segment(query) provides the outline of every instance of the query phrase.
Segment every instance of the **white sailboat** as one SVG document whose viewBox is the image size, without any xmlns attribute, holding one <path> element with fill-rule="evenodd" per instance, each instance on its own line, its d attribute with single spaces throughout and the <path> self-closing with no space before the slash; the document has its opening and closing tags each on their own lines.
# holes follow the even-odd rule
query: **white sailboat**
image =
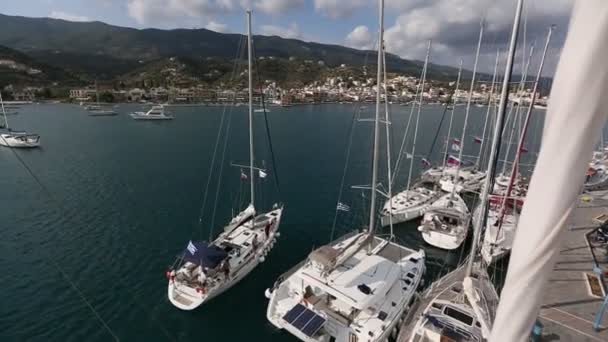
<svg viewBox="0 0 608 342">
<path fill-rule="evenodd" d="M 418 182 L 411 186 L 412 175 L 420 117 L 427 69 L 430 50 L 428 50 L 421 76 L 421 81 L 418 85 L 414 101 L 416 102 L 417 95 L 420 94 L 420 98 L 417 102 L 418 106 L 412 148 L 411 152 L 406 153 L 410 163 L 406 189 L 389 198 L 382 208 L 381 215 L 381 222 L 382 226 L 388 226 L 391 224 L 396 224 L 416 219 L 420 217 L 430 208 L 432 203 L 439 198 L 441 193 L 435 189 L 431 189 L 420 182 Z M 409 120 L 403 140 L 403 145 L 406 140 L 409 126 Z M 395 169 L 393 178 L 395 178 L 398 169 L 398 165 Z M 411 108 L 410 118 L 416 105 Z M 397 162 L 397 166 L 401 159 L 401 155 Z"/>
<path fill-rule="evenodd" d="M 459 248 L 467 237 L 470 223 L 470 213 L 464 200 L 454 192 L 445 195 L 433 203 L 425 214 L 418 229 L 422 234 L 423 239 L 429 244 L 438 248 L 449 250 Z"/>
<path fill-rule="evenodd" d="M 35 148 L 40 146 L 40 135 L 36 134 L 28 133 L 24 131 L 14 131 L 10 129 L 8 122 L 7 116 L 1 94 L 0 95 L 0 107 L 1 107 L 4 120 L 4 124 L 1 128 L 7 129 L 7 133 L 0 133 L 0 145 L 7 147 L 14 148 Z"/>
<path fill-rule="evenodd" d="M 376 220 L 375 205 L 377 184 L 381 87 L 377 86 L 376 115 L 374 130 L 374 151 L 371 188 L 371 203 L 368 231 L 348 234 L 334 242 L 316 249 L 303 261 L 278 279 L 272 289 L 265 291 L 269 301 L 266 317 L 275 327 L 285 330 L 300 340 L 307 342 L 335 341 L 340 342 L 365 341 L 375 342 L 384 341 L 395 335 L 398 322 L 415 300 L 415 295 L 425 270 L 425 251 L 414 251 L 373 234 Z M 384 1 L 380 0 L 380 23 L 377 85 L 382 83 L 381 72 L 383 48 L 383 13 Z"/>
<path fill-rule="evenodd" d="M 489 264 L 501 258 L 510 253 L 512 247 L 519 218 L 519 210 L 523 204 L 517 201 L 523 201 L 525 194 L 521 194 L 522 188 L 517 189 L 518 194 L 513 191 L 516 187 L 516 180 L 522 176 L 519 173 L 519 162 L 522 152 L 523 147 L 533 108 L 533 102 L 530 101 L 524 122 L 520 139 L 518 143 L 518 150 L 514 158 L 511 174 L 504 193 L 497 196 L 499 200 L 491 204 L 488 215 L 484 237 L 481 249 L 481 254 L 485 262 Z M 538 85 L 541 76 L 546 54 L 552 34 L 553 27 L 550 26 L 536 79 L 532 93 L 532 98 L 535 98 L 538 90 Z M 519 196 L 514 199 L 510 196 Z"/>
<path fill-rule="evenodd" d="M 250 160 L 249 170 L 250 192 L 251 197 L 249 206 L 231 220 L 220 235 L 212 242 L 201 241 L 197 242 L 190 241 L 181 255 L 175 268 L 168 271 L 168 298 L 173 305 L 183 310 L 192 310 L 207 302 L 235 285 L 252 271 L 259 263 L 264 262 L 267 254 L 273 247 L 279 235 L 278 231 L 284 207 L 275 204 L 271 210 L 258 215 L 255 206 L 255 192 L 254 188 L 256 171 L 262 174 L 261 170 L 254 168 L 253 128 L 252 84 L 251 71 L 252 56 L 251 11 L 247 12 L 249 63 L 249 128 Z"/>
<path fill-rule="evenodd" d="M 485 265 L 479 260 L 477 249 L 481 234 L 483 218 L 487 210 L 479 210 L 476 222 L 470 255 L 465 264 L 448 274 L 432 285 L 426 292 L 421 302 L 420 309 L 413 315 L 407 317 L 404 323 L 404 336 L 400 336 L 400 340 L 412 342 L 430 341 L 434 342 L 451 341 L 473 341 L 484 342 L 489 341 L 498 302 L 498 296 L 489 278 Z M 497 124 L 494 130 L 487 171 L 488 176 L 485 180 L 485 189 L 481 196 L 481 208 L 486 208 L 488 201 L 490 185 L 495 175 L 500 137 L 504 124 L 503 120 L 508 98 L 509 86 L 523 0 L 518 0 L 501 95 L 499 110 L 497 114 Z M 522 339 L 512 341 L 522 341 Z"/>
<path fill-rule="evenodd" d="M 142 112 L 140 111 L 131 113 L 130 115 L 133 119 L 138 120 L 172 120 L 174 117 L 165 113 L 165 106 L 161 105 L 156 105 L 146 112 Z"/>
<path fill-rule="evenodd" d="M 117 112 L 111 108 L 105 108 L 101 106 L 100 101 L 98 89 L 97 84 L 97 80 L 95 83 L 96 100 L 96 104 L 92 105 L 89 105 L 85 106 L 85 110 L 89 111 L 89 116 L 113 116 L 117 115 Z"/>
</svg>

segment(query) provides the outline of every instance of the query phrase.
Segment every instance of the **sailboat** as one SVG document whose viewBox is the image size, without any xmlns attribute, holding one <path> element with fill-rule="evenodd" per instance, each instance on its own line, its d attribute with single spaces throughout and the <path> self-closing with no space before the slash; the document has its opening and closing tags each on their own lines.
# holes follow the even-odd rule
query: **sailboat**
<svg viewBox="0 0 608 342">
<path fill-rule="evenodd" d="M 266 317 L 275 327 L 285 330 L 300 340 L 305 342 L 322 341 L 350 342 L 355 341 L 366 341 L 375 342 L 384 341 L 395 334 L 398 323 L 415 299 L 415 294 L 421 282 L 425 267 L 425 251 L 415 251 L 375 235 L 374 229 L 377 218 L 375 213 L 378 170 L 379 133 L 383 54 L 384 46 L 383 41 L 384 1 L 380 0 L 380 21 L 375 125 L 374 130 L 374 145 L 369 223 L 367 232 L 353 232 L 311 252 L 307 258 L 278 279 L 272 288 L 265 291 L 269 301 Z"/>
<path fill-rule="evenodd" d="M 520 139 L 518 143 L 518 150 L 516 154 L 512 168 L 511 175 L 505 191 L 498 196 L 498 201 L 491 201 L 487 219 L 484 237 L 481 249 L 481 254 L 485 262 L 489 264 L 503 257 L 509 253 L 512 247 L 519 218 L 519 211 L 523 205 L 523 200 L 525 193 L 521 194 L 521 188 L 517 189 L 519 193 L 513 193 L 516 186 L 515 182 L 520 175 L 518 169 L 523 147 L 533 108 L 533 101 L 530 101 L 524 122 Z M 532 93 L 532 98 L 535 98 L 538 90 L 538 85 L 541 76 L 546 54 L 551 37 L 553 28 L 551 25 L 548 34 L 536 79 Z"/>
<path fill-rule="evenodd" d="M 416 142 L 418 134 L 419 122 L 421 110 L 429 56 L 430 50 L 430 43 L 421 76 L 421 81 L 418 86 L 414 100 L 414 104 L 411 109 L 410 120 L 417 103 L 418 105 L 412 148 L 411 152 L 407 152 L 407 159 L 410 159 L 408 178 L 406 189 L 389 198 L 382 208 L 381 215 L 381 222 L 382 226 L 388 226 L 391 224 L 396 224 L 416 219 L 420 217 L 430 208 L 432 203 L 438 199 L 441 193 L 438 191 L 427 186 L 422 182 L 417 182 L 411 185 L 412 174 L 416 149 Z M 406 128 L 403 140 L 403 145 L 407 137 L 409 126 L 409 120 Z M 394 179 L 399 168 L 396 165 L 393 177 Z M 398 166 L 401 159 L 402 153 L 401 152 L 397 164 Z M 420 95 L 419 101 L 415 101 L 419 93 Z"/>
<path fill-rule="evenodd" d="M 40 135 L 36 134 L 28 133 L 24 131 L 15 131 L 11 130 L 9 126 L 6 112 L 1 93 L 0 96 L 0 107 L 1 107 L 4 120 L 4 124 L 1 128 L 7 129 L 7 133 L 0 133 L 0 145 L 7 147 L 16 148 L 35 148 L 40 146 Z"/>
<path fill-rule="evenodd" d="M 259 214 L 255 206 L 255 191 L 254 187 L 256 170 L 263 177 L 262 170 L 254 168 L 253 121 L 252 90 L 252 50 L 251 11 L 247 11 L 248 36 L 249 92 L 249 134 L 250 160 L 249 169 L 250 193 L 251 197 L 249 205 L 229 222 L 224 228 L 222 233 L 212 242 L 199 241 L 195 242 L 189 241 L 185 249 L 180 255 L 175 268 L 167 271 L 168 283 L 168 298 L 173 305 L 183 310 L 192 310 L 209 301 L 232 287 L 254 270 L 257 265 L 265 261 L 265 256 L 273 247 L 279 235 L 279 227 L 282 217 L 283 207 L 276 203 L 270 211 Z M 241 176 L 244 180 L 247 176 L 241 172 Z"/>
<path fill-rule="evenodd" d="M 116 111 L 112 109 L 108 109 L 101 106 L 97 84 L 97 82 L 95 82 L 96 101 L 96 105 L 91 105 L 85 106 L 85 110 L 89 111 L 89 116 L 113 116 L 118 115 Z"/>
<path fill-rule="evenodd" d="M 456 148 L 459 152 L 458 157 L 449 156 L 448 165 L 455 166 L 455 173 L 446 179 L 446 175 L 439 181 L 444 191 L 449 189 L 450 193 L 445 195 L 432 204 L 430 209 L 426 212 L 418 229 L 422 234 L 423 238 L 428 244 L 442 249 L 451 250 L 460 247 L 468 234 L 470 222 L 470 212 L 464 200 L 460 197 L 459 193 L 465 180 L 461 175 L 461 170 L 463 157 L 464 143 L 474 88 L 475 79 L 483 35 L 484 29 L 484 24 L 482 20 L 480 30 L 468 99 L 465 114 L 463 131 L 460 139 L 454 139 L 457 141 Z M 470 169 L 468 173 L 476 172 L 482 175 L 472 178 L 481 180 L 485 177 L 485 173 L 480 172 Z M 448 189 L 444 188 L 449 184 Z"/>
<path fill-rule="evenodd" d="M 488 176 L 485 180 L 485 188 L 480 197 L 481 202 L 478 214 L 483 215 L 476 220 L 470 255 L 464 264 L 431 285 L 425 293 L 415 314 L 407 317 L 404 322 L 403 335 L 398 339 L 411 342 L 426 341 L 474 341 L 485 342 L 489 340 L 498 304 L 498 296 L 489 278 L 485 265 L 479 260 L 477 247 L 480 239 L 483 219 L 485 215 L 491 184 L 495 175 L 501 133 L 504 126 L 504 115 L 508 99 L 509 86 L 523 1 L 518 0 L 514 23 L 511 35 L 509 51 L 497 117 L 497 124 L 494 130 L 487 171 Z"/>
</svg>

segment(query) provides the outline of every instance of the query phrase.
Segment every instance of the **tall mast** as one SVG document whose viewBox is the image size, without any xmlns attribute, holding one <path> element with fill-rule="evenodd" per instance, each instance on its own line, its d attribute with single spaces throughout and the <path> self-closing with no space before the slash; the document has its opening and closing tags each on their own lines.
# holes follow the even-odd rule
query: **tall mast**
<svg viewBox="0 0 608 342">
<path fill-rule="evenodd" d="M 4 119 L 4 125 L 7 130 L 9 130 L 9 127 L 6 113 L 2 97 L 1 90 L 0 92 L 0 104 L 2 111 L 2 112 Z"/>
<path fill-rule="evenodd" d="M 443 165 L 442 169 L 445 169 L 446 162 L 448 154 L 448 150 L 450 145 L 451 133 L 454 115 L 455 108 L 457 103 L 457 94 L 458 94 L 461 75 L 463 63 L 463 59 L 460 59 L 458 74 L 457 78 L 456 85 L 452 98 L 452 107 L 450 116 L 450 120 L 448 129 L 445 150 L 443 157 Z"/>
<path fill-rule="evenodd" d="M 383 59 L 382 58 L 384 26 L 384 0 L 379 0 L 379 31 L 378 46 L 377 69 L 377 81 L 376 108 L 374 128 L 374 143 L 373 150 L 371 192 L 370 217 L 369 218 L 369 230 L 368 234 L 371 238 L 373 234 L 376 217 L 376 203 L 377 179 L 378 167 L 379 133 L 380 105 L 381 99 L 382 63 Z"/>
<path fill-rule="evenodd" d="M 517 94 L 518 98 L 517 104 L 513 105 L 516 108 L 515 113 L 512 117 L 512 124 L 508 143 L 506 148 L 506 152 L 504 156 L 504 160 L 501 174 L 505 175 L 507 166 L 507 161 L 511 150 L 511 146 L 512 142 L 514 136 L 518 118 L 520 117 L 520 111 L 523 94 L 525 87 L 525 83 L 529 69 L 530 63 L 533 56 L 534 50 L 534 46 L 532 46 L 527 60 L 524 67 L 518 88 Z"/>
<path fill-rule="evenodd" d="M 483 40 L 484 24 L 483 18 L 480 24 L 480 29 L 473 70 L 469 92 L 468 96 L 463 128 L 459 145 L 459 151 L 458 164 L 455 177 L 452 183 L 453 184 L 452 191 L 450 197 L 451 202 L 454 198 L 454 197 L 458 183 L 460 172 L 465 141 L 467 125 L 468 125 L 468 121 L 474 88 L 478 62 L 482 40 Z"/>
<path fill-rule="evenodd" d="M 499 62 L 500 50 L 497 50 L 495 63 L 491 86 L 490 91 L 487 107 L 486 115 L 484 125 L 484 127 L 481 139 L 481 143 L 479 151 L 479 155 L 477 159 L 476 166 L 479 167 L 481 162 L 481 158 L 482 156 L 485 143 L 485 139 L 488 121 L 490 114 L 491 109 L 493 108 L 492 104 L 494 99 L 494 91 L 495 85 L 498 66 Z"/>
<path fill-rule="evenodd" d="M 383 65 L 383 85 L 385 97 L 385 117 L 386 139 L 387 168 L 388 184 L 388 193 L 387 193 L 389 201 L 392 199 L 392 190 L 391 159 L 391 147 L 390 128 L 388 100 L 388 93 L 386 88 L 387 82 L 386 59 L 385 50 L 383 47 L 382 51 Z M 388 213 L 391 238 L 394 236 L 393 227 L 392 209 L 392 205 L 389 205 L 389 213 Z"/>
<path fill-rule="evenodd" d="M 496 118 L 496 125 L 494 130 L 487 171 L 480 203 L 481 209 L 479 212 L 480 217 L 476 222 L 471 250 L 472 254 L 468 261 L 466 272 L 467 277 L 471 275 L 476 252 L 481 232 L 481 228 L 485 225 L 489 191 L 492 189 L 498 154 L 498 150 L 500 142 L 500 137 L 504 124 L 504 116 L 507 104 L 509 89 L 509 85 L 511 77 L 521 15 L 523 4 L 523 0 L 518 0 L 516 10 L 510 42 L 509 50 L 507 56 L 508 57 L 503 80 L 499 109 Z"/>
<path fill-rule="evenodd" d="M 530 102 L 527 111 L 520 139 L 517 147 L 518 149 L 514 161 L 510 179 L 506 193 L 502 203 L 499 221 L 499 230 L 501 229 L 506 209 L 506 204 L 507 200 L 510 196 L 514 183 L 517 174 L 520 158 L 525 140 L 530 119 L 532 110 L 538 89 L 538 87 L 544 64 L 546 55 L 554 26 L 551 25 L 548 32 L 541 60 L 537 74 Z"/>
<path fill-rule="evenodd" d="M 414 160 L 416 145 L 417 136 L 418 132 L 419 121 L 423 99 L 426 76 L 428 65 L 431 44 L 431 40 L 428 41 L 427 51 L 425 59 L 425 63 L 423 68 L 421 86 L 420 95 L 420 99 L 418 104 L 418 108 L 416 116 L 416 122 L 414 134 L 413 141 L 411 156 L 407 187 L 406 189 L 410 189 L 411 180 L 412 176 Z"/>
<path fill-rule="evenodd" d="M 252 13 L 250 9 L 247 13 L 248 39 L 248 81 L 249 103 L 249 136 L 250 158 L 250 191 L 251 197 L 250 202 L 251 206 L 255 208 L 254 175 L 254 150 L 253 127 L 253 93 L 252 70 L 252 42 L 251 19 L 251 15 Z"/>
<path fill-rule="evenodd" d="M 98 103 L 95 103 L 99 106 L 100 103 L 99 99 L 99 95 L 97 83 L 97 80 L 95 80 L 95 84 L 96 96 L 96 102 Z"/>
</svg>

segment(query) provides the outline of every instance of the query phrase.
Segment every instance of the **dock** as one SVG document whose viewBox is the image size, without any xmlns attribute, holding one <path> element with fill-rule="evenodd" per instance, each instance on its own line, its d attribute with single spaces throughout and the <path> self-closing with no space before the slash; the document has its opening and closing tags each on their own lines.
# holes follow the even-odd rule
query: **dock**
<svg viewBox="0 0 608 342">
<path fill-rule="evenodd" d="M 587 241 L 586 235 L 598 227 L 603 214 L 608 214 L 608 191 L 600 191 L 582 195 L 571 217 L 571 223 L 564 237 L 563 244 L 546 289 L 539 316 L 541 322 L 544 326 L 542 341 L 608 341 L 608 312 L 604 315 L 598 330 L 594 329 L 594 320 L 603 303 L 603 298 L 592 295 L 592 291 L 587 279 L 587 274 L 594 276 L 594 256 L 600 269 L 608 270 L 608 260 L 606 256 L 606 247 L 596 245 Z"/>
</svg>

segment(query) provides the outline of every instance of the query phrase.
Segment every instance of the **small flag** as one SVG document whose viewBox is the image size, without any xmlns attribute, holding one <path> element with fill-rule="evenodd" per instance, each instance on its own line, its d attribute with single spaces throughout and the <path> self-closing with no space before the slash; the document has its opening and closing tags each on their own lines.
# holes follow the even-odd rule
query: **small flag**
<svg viewBox="0 0 608 342">
<path fill-rule="evenodd" d="M 426 158 L 422 158 L 421 163 L 424 165 L 422 166 L 429 167 L 431 166 L 431 164 Z"/>
<path fill-rule="evenodd" d="M 338 201 L 337 208 L 335 208 L 339 211 L 343 211 L 347 212 L 350 211 L 350 206 L 347 205 L 343 203 L 339 202 Z"/>
<path fill-rule="evenodd" d="M 190 240 L 188 244 L 187 249 L 191 254 L 192 255 L 194 255 L 198 250 L 194 244 L 193 244 L 191 240 Z"/>
<path fill-rule="evenodd" d="M 406 153 L 406 159 L 413 159 L 413 155 L 409 153 Z"/>
<path fill-rule="evenodd" d="M 240 175 L 240 179 L 243 180 L 243 181 L 248 179 L 248 176 L 244 173 L 242 169 L 241 170 Z"/>
<path fill-rule="evenodd" d="M 523 153 L 527 153 L 528 151 L 528 149 L 527 148 L 522 146 L 521 151 Z"/>
<path fill-rule="evenodd" d="M 460 145 L 455 143 L 451 145 L 451 147 L 453 151 L 459 152 L 460 150 Z"/>
<path fill-rule="evenodd" d="M 267 177 L 267 173 L 265 171 L 261 170 L 259 170 L 259 176 L 262 180 L 263 179 Z"/>
<path fill-rule="evenodd" d="M 479 137 L 475 136 L 474 138 L 474 142 L 480 144 L 482 143 L 483 139 Z"/>
<path fill-rule="evenodd" d="M 459 166 L 460 164 L 460 160 L 457 158 L 451 155 L 450 155 L 447 160 L 447 165 L 452 166 Z"/>
</svg>

